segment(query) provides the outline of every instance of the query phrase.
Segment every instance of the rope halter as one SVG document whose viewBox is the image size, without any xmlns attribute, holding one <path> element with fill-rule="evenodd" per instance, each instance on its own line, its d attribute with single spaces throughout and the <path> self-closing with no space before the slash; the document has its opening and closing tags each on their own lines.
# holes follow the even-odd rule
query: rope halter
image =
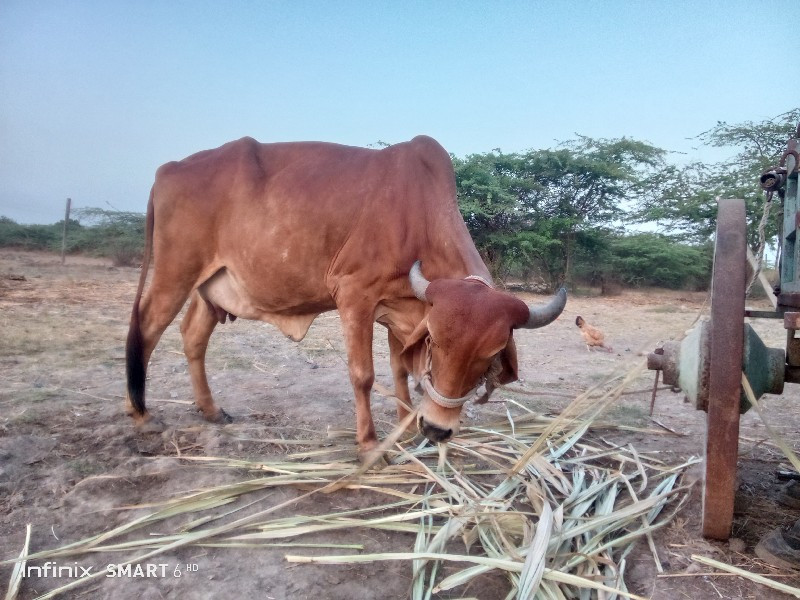
<svg viewBox="0 0 800 600">
<path fill-rule="evenodd" d="M 423 388 L 433 402 L 444 408 L 459 408 L 476 394 L 478 390 L 485 381 L 485 377 L 481 377 L 476 386 L 469 391 L 466 395 L 458 398 L 450 398 L 439 393 L 435 388 L 433 383 L 431 374 L 432 366 L 432 347 L 433 343 L 429 334 L 425 339 L 426 351 L 425 365 L 420 382 Z"/>
<path fill-rule="evenodd" d="M 469 275 L 464 278 L 464 280 L 474 280 L 484 284 L 486 286 L 490 288 L 494 289 L 492 284 L 489 281 L 482 277 L 477 275 Z"/>
</svg>

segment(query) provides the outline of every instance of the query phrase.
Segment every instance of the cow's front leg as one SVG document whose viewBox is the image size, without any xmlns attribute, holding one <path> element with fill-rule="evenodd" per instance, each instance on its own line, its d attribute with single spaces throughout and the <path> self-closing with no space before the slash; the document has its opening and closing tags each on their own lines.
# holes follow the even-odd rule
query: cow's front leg
<svg viewBox="0 0 800 600">
<path fill-rule="evenodd" d="M 340 309 L 340 313 L 347 349 L 349 374 L 354 393 L 356 420 L 356 439 L 359 449 L 359 458 L 363 461 L 368 459 L 368 454 L 377 447 L 377 439 L 370 404 L 370 396 L 374 378 L 374 370 L 372 353 L 374 309 L 352 308 Z"/>
</svg>

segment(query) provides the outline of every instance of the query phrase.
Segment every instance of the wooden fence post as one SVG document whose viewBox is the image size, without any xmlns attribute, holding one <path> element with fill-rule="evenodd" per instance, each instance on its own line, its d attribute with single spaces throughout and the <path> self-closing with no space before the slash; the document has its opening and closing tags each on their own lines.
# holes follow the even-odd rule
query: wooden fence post
<svg viewBox="0 0 800 600">
<path fill-rule="evenodd" d="M 66 240 L 68 224 L 70 212 L 71 203 L 71 199 L 67 197 L 66 202 L 66 207 L 62 239 L 61 264 L 63 265 L 65 264 L 66 244 Z"/>
</svg>

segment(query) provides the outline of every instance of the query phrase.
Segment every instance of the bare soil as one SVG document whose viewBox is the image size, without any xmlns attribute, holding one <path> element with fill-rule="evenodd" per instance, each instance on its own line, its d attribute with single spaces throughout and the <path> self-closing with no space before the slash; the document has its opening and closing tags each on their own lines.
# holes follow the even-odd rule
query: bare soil
<svg viewBox="0 0 800 600">
<path fill-rule="evenodd" d="M 244 478 L 248 474 L 188 466 L 176 459 L 178 454 L 248 457 L 282 454 L 287 448 L 275 444 L 235 440 L 324 436 L 327 428 L 353 428 L 354 416 L 342 337 L 336 313 L 319 316 L 305 340 L 297 345 L 266 324 L 240 321 L 216 328 L 206 362 L 215 399 L 236 421 L 225 427 L 206 423 L 189 403 L 191 392 L 177 321 L 165 333 L 151 361 L 148 385 L 148 405 L 170 428 L 161 436 L 138 436 L 123 413 L 124 341 L 139 270 L 113 267 L 99 259 L 69 257 L 63 268 L 57 256 L 0 249 L 0 560 L 17 556 L 22 548 L 26 523 L 33 523 L 31 551 L 57 547 L 106 530 L 142 513 L 125 507 L 161 500 L 192 490 Z M 680 338 L 705 304 L 706 293 L 626 289 L 616 297 L 573 294 L 562 317 L 544 329 L 517 332 L 521 382 L 511 386 L 527 393 L 500 390 L 495 398 L 510 397 L 538 411 L 557 413 L 571 398 L 595 384 L 630 369 L 663 340 Z M 664 573 L 658 575 L 652 553 L 641 544 L 628 561 L 629 590 L 659 600 L 682 598 L 783 598 L 782 594 L 733 576 L 710 576 L 689 558 L 700 553 L 797 586 L 800 579 L 759 562 L 752 550 L 761 536 L 777 526 L 793 523 L 800 513 L 776 503 L 781 484 L 775 471 L 790 468 L 752 410 L 741 418 L 739 489 L 732 542 L 708 542 L 700 536 L 701 484 L 695 485 L 692 499 L 672 525 L 661 531 L 655 541 Z M 155 562 L 173 567 L 197 566 L 180 577 L 102 578 L 97 584 L 76 590 L 70 597 L 129 599 L 172 598 L 408 598 L 412 569 L 405 563 L 342 566 L 290 565 L 284 561 L 285 549 L 189 548 L 161 556 Z M 628 425 L 663 428 L 664 434 L 616 433 L 613 441 L 632 444 L 639 452 L 656 452 L 664 461 L 675 462 L 703 454 L 705 415 L 668 390 L 659 392 L 653 422 L 648 414 L 653 376 L 647 372 L 613 409 L 610 418 Z M 800 415 L 795 407 L 800 391 L 788 384 L 784 395 L 765 398 L 765 417 L 793 448 L 800 444 Z M 364 504 L 364 495 L 342 490 L 332 495 L 299 501 L 284 513 L 341 510 Z M 366 552 L 408 551 L 414 538 L 397 534 L 355 534 L 351 541 L 364 544 Z M 490 577 L 441 597 L 504 598 L 509 590 L 503 576 Z M 614 352 L 588 352 L 573 321 L 578 314 L 604 331 Z M 376 326 L 375 359 L 377 382 L 392 387 L 384 329 Z M 71 580 L 67 577 L 25 579 L 20 598 L 33 598 Z M 372 411 L 383 434 L 394 426 L 394 402 L 375 393 Z M 758 320 L 752 324 L 770 346 L 784 347 L 786 337 L 780 321 Z M 467 410 L 466 423 L 493 421 L 505 414 L 504 402 Z M 103 568 L 118 557 L 103 556 L 64 560 L 62 566 Z M 268 500 L 277 503 L 301 495 L 303 491 L 286 488 Z M 0 565 L 0 581 L 7 583 L 12 567 Z M 543 302 L 546 297 L 520 294 L 529 303 Z M 700 480 L 702 467 L 692 473 Z"/>
</svg>

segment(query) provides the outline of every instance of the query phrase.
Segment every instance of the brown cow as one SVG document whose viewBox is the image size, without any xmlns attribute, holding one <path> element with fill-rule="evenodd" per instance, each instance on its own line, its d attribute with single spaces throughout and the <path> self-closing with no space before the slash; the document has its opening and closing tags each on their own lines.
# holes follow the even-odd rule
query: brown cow
<svg viewBox="0 0 800 600">
<path fill-rule="evenodd" d="M 213 403 L 203 360 L 214 325 L 238 317 L 271 322 L 295 342 L 303 338 L 317 314 L 338 308 L 347 347 L 349 373 L 355 396 L 357 440 L 362 455 L 378 444 L 369 405 L 374 376 L 372 352 L 373 320 L 387 327 L 391 365 L 398 399 L 410 406 L 408 375 L 412 374 L 425 390 L 417 423 L 429 440 L 444 441 L 458 431 L 461 404 L 487 379 L 483 402 L 494 387 L 517 379 L 517 361 L 512 329 L 547 325 L 562 312 L 567 298 L 563 289 L 545 307 L 531 308 L 512 295 L 492 289 L 487 272 L 458 210 L 452 161 L 443 148 L 431 138 L 423 136 L 379 150 L 312 142 L 261 144 L 248 137 L 159 168 L 147 208 L 146 250 L 127 341 L 127 410 L 143 430 L 160 428 L 144 407 L 145 368 L 161 334 L 191 297 L 181 328 L 196 404 L 207 420 L 225 422 L 231 419 Z M 148 291 L 142 295 L 152 252 L 154 271 Z M 398 416 L 404 419 L 408 411 L 398 402 Z M 421 259 L 428 282 L 416 261 Z"/>
</svg>

